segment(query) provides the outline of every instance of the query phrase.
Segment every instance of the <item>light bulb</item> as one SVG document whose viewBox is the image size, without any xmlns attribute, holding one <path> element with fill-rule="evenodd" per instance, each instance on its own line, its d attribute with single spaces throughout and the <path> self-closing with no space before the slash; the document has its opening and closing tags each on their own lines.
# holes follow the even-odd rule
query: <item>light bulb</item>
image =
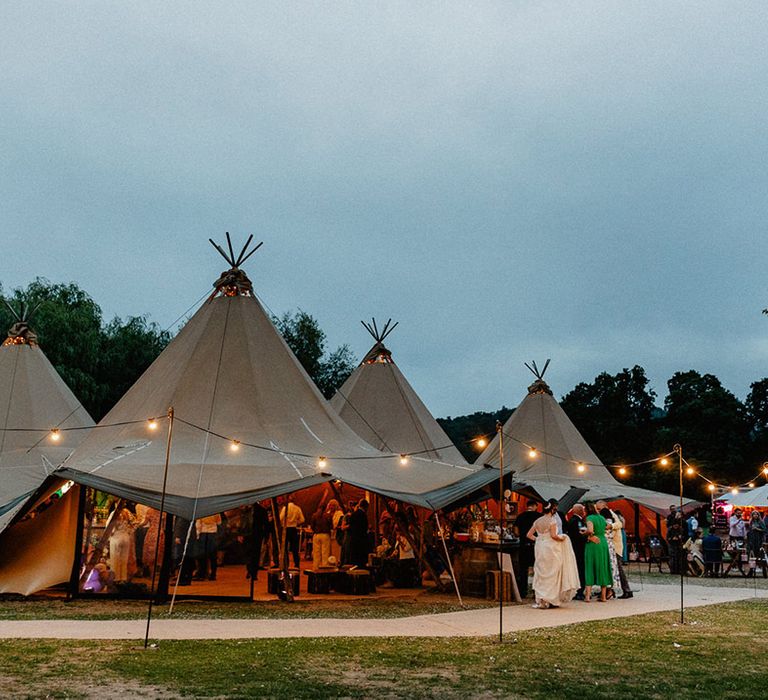
<svg viewBox="0 0 768 700">
<path fill-rule="evenodd" d="M 321 456 L 318 460 L 318 468 L 322 468 L 326 467 L 327 463 L 327 459 L 325 457 Z"/>
<path fill-rule="evenodd" d="M 713 484 L 709 484 L 708 489 L 710 491 L 714 491 L 715 489 L 715 485 Z"/>
<path fill-rule="evenodd" d="M 148 420 L 148 427 L 151 431 L 156 429 L 158 424 L 156 419 L 153 418 Z"/>
<path fill-rule="evenodd" d="M 578 471 L 583 473 L 586 469 L 586 466 L 582 463 L 578 463 L 577 465 L 577 469 Z"/>
<path fill-rule="evenodd" d="M 659 460 L 661 465 L 664 466 L 668 466 L 669 462 L 669 460 L 665 457 L 664 457 Z"/>
<path fill-rule="evenodd" d="M 748 485 L 749 488 L 754 488 L 755 486 L 756 485 L 752 482 L 751 481 Z"/>
<path fill-rule="evenodd" d="M 690 476 L 695 474 L 695 470 L 692 467 L 688 467 L 686 470 L 686 474 Z"/>
<path fill-rule="evenodd" d="M 400 457 L 400 464 L 404 466 L 408 464 L 409 460 L 408 455 L 406 454 L 401 454 Z"/>
<path fill-rule="evenodd" d="M 230 450 L 234 452 L 238 451 L 240 448 L 240 441 L 238 440 L 232 440 L 231 444 L 230 445 Z"/>
<path fill-rule="evenodd" d="M 55 442 L 59 441 L 61 437 L 60 430 L 57 428 L 55 428 L 51 430 L 50 435 L 50 439 Z"/>
<path fill-rule="evenodd" d="M 617 470 L 620 475 L 624 475 L 627 473 L 627 469 L 625 467 L 621 467 Z"/>
<path fill-rule="evenodd" d="M 528 452 L 528 456 L 532 459 L 536 458 L 538 453 L 536 449 L 534 448 L 530 448 Z"/>
<path fill-rule="evenodd" d="M 737 488 L 733 488 L 732 487 L 731 492 L 733 495 L 737 495 L 739 493 L 739 489 Z"/>
<path fill-rule="evenodd" d="M 476 445 L 481 449 L 486 447 L 487 445 L 487 441 L 485 438 L 481 437 L 476 439 Z"/>
</svg>

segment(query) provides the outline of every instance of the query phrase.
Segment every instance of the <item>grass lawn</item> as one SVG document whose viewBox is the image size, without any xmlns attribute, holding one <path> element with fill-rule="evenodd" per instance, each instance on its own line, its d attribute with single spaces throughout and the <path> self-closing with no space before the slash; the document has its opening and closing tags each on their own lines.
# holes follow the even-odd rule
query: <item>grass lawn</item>
<svg viewBox="0 0 768 700">
<path fill-rule="evenodd" d="M 662 613 L 515 633 L 502 646 L 489 639 L 312 639 L 232 641 L 167 641 L 145 653 L 133 642 L 31 641 L 0 641 L 0 679 L 3 697 L 168 697 L 368 697 L 601 698 L 727 698 L 764 697 L 766 677 L 763 661 L 764 631 L 768 625 L 768 601 L 756 600 L 693 609 L 689 613 L 690 624 L 678 627 L 676 612 Z"/>
</svg>

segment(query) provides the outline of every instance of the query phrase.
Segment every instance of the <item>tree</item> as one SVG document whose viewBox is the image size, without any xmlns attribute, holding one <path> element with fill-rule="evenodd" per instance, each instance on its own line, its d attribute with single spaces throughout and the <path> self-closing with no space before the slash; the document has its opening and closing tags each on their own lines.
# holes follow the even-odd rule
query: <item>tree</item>
<svg viewBox="0 0 768 700">
<path fill-rule="evenodd" d="M 318 387 L 325 398 L 329 399 L 351 374 L 355 367 L 356 361 L 348 345 L 342 345 L 326 356 L 326 336 L 313 316 L 299 308 L 296 312 L 286 312 L 280 317 L 273 317 L 273 322 L 298 360 Z"/>
<path fill-rule="evenodd" d="M 597 376 L 592 384 L 580 383 L 560 401 L 562 407 L 590 445 L 605 463 L 638 462 L 644 460 L 654 444 L 653 435 L 654 431 L 653 418 L 656 393 L 648 387 L 649 381 L 642 367 L 636 365 L 630 369 L 625 368 L 615 375 L 604 372 Z"/>
<path fill-rule="evenodd" d="M 457 448 L 469 462 L 474 462 L 480 453 L 476 446 L 475 439 L 483 435 L 489 442 L 496 433 L 496 425 L 497 421 L 504 423 L 508 420 L 514 410 L 503 406 L 498 410 L 494 412 L 477 412 L 467 415 L 454 417 L 438 418 L 437 421 Z"/>
<path fill-rule="evenodd" d="M 675 373 L 668 383 L 668 394 L 664 403 L 666 414 L 659 435 L 660 449 L 667 451 L 676 443 L 681 444 L 688 460 L 694 463 L 706 473 L 737 481 L 749 477 L 748 456 L 750 440 L 750 421 L 744 406 L 732 393 L 723 387 L 718 378 L 711 374 L 701 374 L 693 370 Z"/>
<path fill-rule="evenodd" d="M 130 318 L 124 323 L 118 317 L 105 326 L 102 321 L 102 311 L 93 299 L 76 284 L 54 284 L 42 278 L 37 278 L 24 289 L 18 288 L 4 298 L 11 302 L 23 302 L 31 309 L 37 308 L 30 324 L 37 334 L 39 344 L 54 367 L 94 419 L 99 420 L 118 400 L 163 349 L 170 339 L 170 335 L 142 317 Z M 12 316 L 4 304 L 0 310 L 0 321 L 6 329 L 12 324 Z"/>
</svg>

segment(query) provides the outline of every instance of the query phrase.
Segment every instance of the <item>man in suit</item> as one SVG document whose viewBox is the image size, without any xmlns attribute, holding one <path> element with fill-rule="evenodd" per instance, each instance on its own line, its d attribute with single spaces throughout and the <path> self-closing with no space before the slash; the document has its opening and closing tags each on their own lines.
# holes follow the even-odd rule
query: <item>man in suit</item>
<svg viewBox="0 0 768 700">
<path fill-rule="evenodd" d="M 534 550 L 534 542 L 528 539 L 527 535 L 536 520 L 542 516 L 538 509 L 538 504 L 534 501 L 528 500 L 526 510 L 517 517 L 515 525 L 520 542 L 520 559 L 516 577 L 520 594 L 523 599 L 528 595 L 528 576 L 529 568 L 533 566 L 535 557 Z"/>
<path fill-rule="evenodd" d="M 585 562 L 584 557 L 585 545 L 587 541 L 586 514 L 586 510 L 583 504 L 577 503 L 572 507 L 571 516 L 566 525 L 566 533 L 570 539 L 577 563 L 579 578 L 581 587 L 574 597 L 577 600 L 584 600 L 585 576 Z"/>
</svg>

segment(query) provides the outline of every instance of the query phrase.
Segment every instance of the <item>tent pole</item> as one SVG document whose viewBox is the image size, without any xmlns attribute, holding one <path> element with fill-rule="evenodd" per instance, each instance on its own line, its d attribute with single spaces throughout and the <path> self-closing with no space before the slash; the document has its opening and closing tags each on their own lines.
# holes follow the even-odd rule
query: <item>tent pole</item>
<svg viewBox="0 0 768 700">
<path fill-rule="evenodd" d="M 451 558 L 445 541 L 444 534 L 437 511 L 434 511 L 436 522 L 445 553 L 447 562 L 458 600 L 461 607 L 465 608 L 462 599 L 452 564 Z"/>
<path fill-rule="evenodd" d="M 680 444 L 675 444 L 673 450 L 678 454 L 679 462 L 679 508 L 681 520 L 681 547 L 678 557 L 680 572 L 680 624 L 684 624 L 684 575 L 687 568 L 687 558 L 682 557 L 682 529 L 685 525 L 685 521 L 682 517 L 683 507 L 683 452 Z"/>
<path fill-rule="evenodd" d="M 505 508 L 503 488 L 504 462 L 504 454 L 503 427 L 501 421 L 497 421 L 496 425 L 496 429 L 499 439 L 500 458 L 499 463 L 499 519 L 500 527 L 498 553 L 499 577 L 498 596 L 499 594 L 499 643 L 503 642 L 503 569 L 503 537 L 505 526 Z"/>
<path fill-rule="evenodd" d="M 169 583 L 171 575 L 173 546 L 174 540 L 175 518 L 171 514 L 166 513 L 164 533 L 164 546 L 163 555 L 158 584 L 158 599 L 167 602 L 168 596 Z"/>
<path fill-rule="evenodd" d="M 77 525 L 75 536 L 74 556 L 67 595 L 67 602 L 78 596 L 79 591 L 80 568 L 83 561 L 83 533 L 87 487 L 83 485 L 78 485 L 78 502 Z"/>
<path fill-rule="evenodd" d="M 159 556 L 159 546 L 161 537 L 165 507 L 167 481 L 171 451 L 174 419 L 174 408 L 171 406 L 168 410 L 168 417 L 169 421 L 167 439 L 163 483 L 161 497 L 157 539 L 155 545 L 154 560 L 146 627 L 144 645 L 144 649 L 147 649 L 151 622 L 151 618 L 155 594 L 155 585 L 157 573 L 157 568 Z M 168 549 L 168 542 L 166 542 L 166 549 Z"/>
<path fill-rule="evenodd" d="M 250 539 L 251 537 L 251 554 L 250 561 L 251 565 L 250 586 L 249 598 L 253 602 L 255 585 L 255 577 L 257 576 L 261 552 L 256 550 L 256 539 L 255 535 L 256 529 L 256 519 L 255 515 L 256 509 L 256 503 L 252 504 L 251 518 L 252 516 Z"/>
</svg>

